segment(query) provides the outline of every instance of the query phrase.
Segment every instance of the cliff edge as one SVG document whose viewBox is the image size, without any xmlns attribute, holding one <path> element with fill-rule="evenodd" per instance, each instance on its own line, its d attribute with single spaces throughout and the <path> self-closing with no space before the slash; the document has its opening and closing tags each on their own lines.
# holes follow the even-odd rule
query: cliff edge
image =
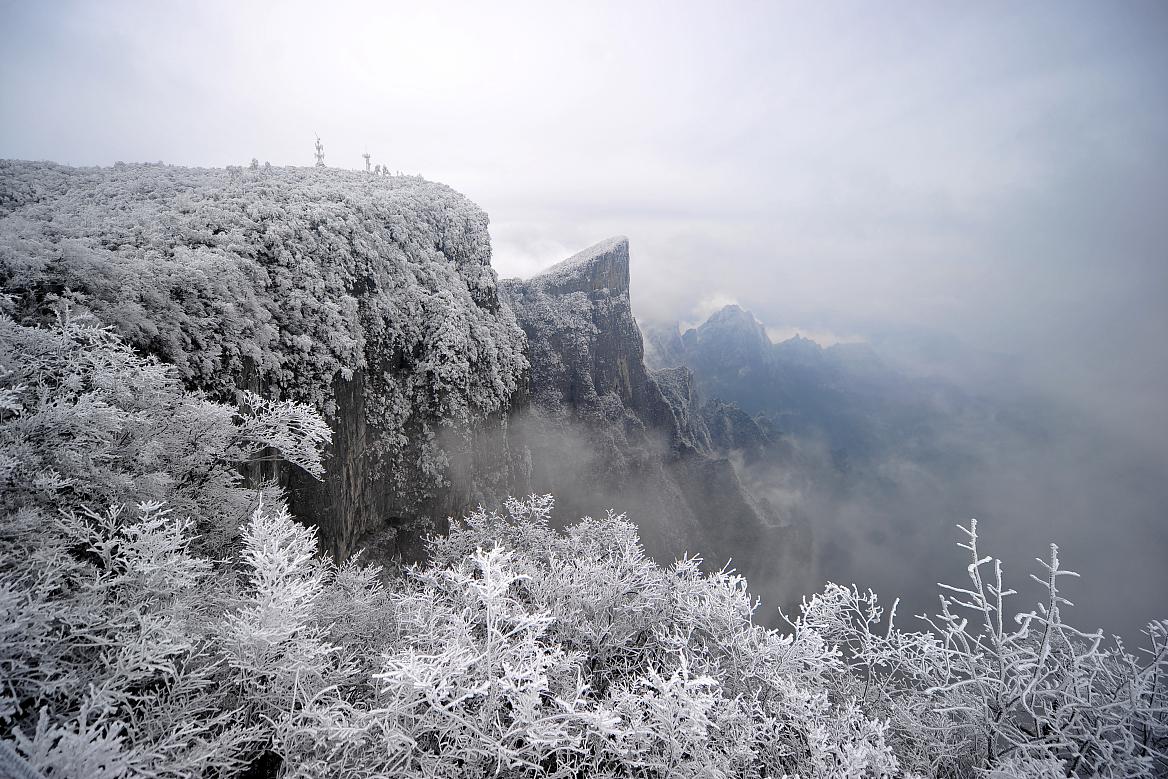
<svg viewBox="0 0 1168 779">
<path fill-rule="evenodd" d="M 625 512 L 639 524 L 647 549 L 661 560 L 698 552 L 719 566 L 733 555 L 740 570 L 766 572 L 758 579 L 773 582 L 800 575 L 810 534 L 790 525 L 766 501 L 756 498 L 741 482 L 733 462 L 714 446 L 692 373 L 685 368 L 650 373 L 645 364 L 644 343 L 629 300 L 629 240 L 620 236 L 604 240 L 527 280 L 505 279 L 500 284 L 501 299 L 513 310 L 527 338 L 531 373 L 531 405 L 512 419 L 511 432 L 531 454 L 532 490 L 554 493 L 566 517 L 595 514 L 610 507 Z M 711 409 L 713 422 L 720 424 L 726 411 L 720 405 Z"/>
</svg>

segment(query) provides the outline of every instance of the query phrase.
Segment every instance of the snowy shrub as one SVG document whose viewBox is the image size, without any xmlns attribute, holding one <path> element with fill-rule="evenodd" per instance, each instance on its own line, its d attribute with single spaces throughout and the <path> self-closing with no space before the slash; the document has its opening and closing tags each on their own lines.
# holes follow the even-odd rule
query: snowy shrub
<svg viewBox="0 0 1168 779">
<path fill-rule="evenodd" d="M 280 506 L 257 508 L 245 529 L 238 564 L 224 565 L 192 555 L 189 522 L 175 522 L 157 505 L 64 519 L 57 525 L 60 565 L 6 573 L 0 598 L 10 628 L 1 661 L 10 680 L 2 698 L 12 748 L 45 776 L 191 776 L 266 766 L 271 776 L 463 776 L 757 777 L 1154 775 L 1162 770 L 1164 657 L 1163 623 L 1152 634 L 1157 655 L 1144 661 L 1102 650 L 1048 615 L 1061 598 L 1015 623 L 1038 641 L 997 640 L 962 623 L 939 623 L 936 632 L 905 633 L 884 623 L 873 596 L 834 586 L 807 601 L 788 634 L 755 625 L 744 581 L 728 571 L 705 575 L 693 559 L 663 569 L 644 556 L 632 526 L 620 517 L 584 521 L 561 533 L 548 528 L 549 498 L 509 501 L 504 515 L 480 510 L 431 543 L 434 564 L 409 570 L 388 589 L 371 569 L 335 565 L 316 554 L 314 531 L 296 524 Z M 1019 696 L 1012 708 L 994 709 L 1006 690 Z M 962 588 L 961 601 L 978 609 L 976 589 Z M 77 560 L 68 550 L 82 546 L 87 556 Z"/>
<path fill-rule="evenodd" d="M 223 551 L 264 491 L 244 488 L 239 468 L 259 452 L 276 450 L 319 473 L 319 447 L 327 437 L 327 426 L 308 408 L 252 400 L 250 409 L 233 409 L 185 390 L 169 368 L 135 354 L 117 336 L 68 304 L 59 304 L 51 327 L 26 327 L 0 315 L 0 480 L 0 729 L 31 765 L 52 776 L 191 776 L 207 771 L 240 769 L 246 745 L 257 739 L 255 728 L 236 717 L 237 704 L 224 695 L 227 667 L 213 627 L 228 607 L 231 572 L 194 549 Z"/>
<path fill-rule="evenodd" d="M 228 770 L 240 767 L 239 752 L 254 736 L 247 727 L 238 723 L 220 689 L 222 666 L 205 628 L 216 618 L 214 594 L 207 591 L 214 577 L 211 562 L 190 552 L 190 522 L 177 521 L 156 504 L 142 504 L 132 512 L 115 507 L 101 513 L 68 514 L 41 531 L 42 545 L 29 560 L 9 556 L 14 550 L 7 542 L 0 582 L 5 614 L 20 640 L 3 643 L 0 665 L 5 670 L 0 714 L 18 749 L 32 765 L 51 776 L 190 776 L 207 769 Z"/>
<path fill-rule="evenodd" d="M 57 302 L 49 327 L 23 327 L 0 313 L 0 512 L 80 512 L 85 508 L 162 501 L 176 514 L 196 519 L 201 543 L 222 544 L 251 512 L 256 494 L 242 488 L 241 466 L 270 451 L 318 476 L 322 473 L 319 448 L 329 439 L 328 427 L 310 408 L 290 402 L 271 402 L 247 392 L 242 409 L 218 403 L 184 389 L 170 367 L 141 356 L 91 316 L 64 302 Z"/>
<path fill-rule="evenodd" d="M 452 527 L 448 536 L 430 543 L 433 565 L 454 567 L 467 550 L 498 541 L 511 552 L 511 566 L 525 578 L 520 591 L 526 602 L 547 620 L 542 636 L 576 656 L 586 701 L 617 717 L 605 737 L 595 736 L 589 766 L 597 772 L 639 776 L 767 776 L 788 774 L 809 776 L 876 775 L 894 770 L 898 763 L 883 740 L 884 724 L 870 719 L 850 700 L 829 700 L 822 677 L 841 663 L 833 649 L 812 633 L 792 639 L 751 623 L 756 604 L 747 592 L 744 580 L 728 571 L 704 576 L 694 559 L 683 560 L 666 570 L 646 557 L 632 525 L 617 515 L 603 520 L 586 519 L 561 534 L 548 529 L 551 498 L 534 496 L 525 501 L 509 500 L 502 515 L 480 510 Z"/>
<path fill-rule="evenodd" d="M 906 633 L 895 627 L 892 613 L 880 630 L 883 615 L 876 596 L 833 585 L 805 603 L 795 633 L 812 630 L 841 645 L 850 673 L 834 685 L 842 693 L 855 694 L 874 711 L 891 718 L 890 737 L 905 764 L 929 775 L 965 776 L 974 771 L 991 776 L 1064 775 L 1122 777 L 1162 775 L 1168 767 L 1165 749 L 1168 744 L 1168 620 L 1148 624 L 1149 647 L 1138 656 L 1130 654 L 1118 638 L 1106 643 L 1102 634 L 1081 632 L 1063 620 L 1062 607 L 1070 604 L 1060 589 L 1060 577 L 1078 575 L 1060 567 L 1057 546 L 1052 545 L 1041 576 L 1031 576 L 1045 588 L 1047 598 L 1034 609 L 1009 617 L 1005 602 L 1016 592 L 1003 584 L 1001 561 L 980 553 L 976 521 L 970 522 L 963 545 L 970 555 L 967 586 L 944 585 L 938 616 L 926 618 L 933 631 Z"/>
<path fill-rule="evenodd" d="M 275 454 L 317 475 L 328 427 L 306 406 L 244 394 L 239 408 L 187 391 L 171 369 L 134 352 L 120 338 L 68 303 L 48 301 L 53 321 L 39 328 L 0 319 L 0 772 L 41 777 L 423 777 L 735 777 L 1050 776 L 1152 777 L 1168 772 L 1168 620 L 1148 626 L 1149 648 L 1139 655 L 1065 622 L 1064 571 L 1054 546 L 1039 578 L 1047 598 L 1010 619 L 1000 562 L 981 555 L 976 523 L 965 529 L 969 584 L 946 587 L 926 630 L 904 631 L 873 594 L 833 585 L 806 600 L 786 632 L 758 626 L 746 580 L 729 570 L 705 573 L 693 557 L 663 567 L 646 556 L 633 525 L 615 514 L 554 530 L 550 496 L 506 500 L 501 512 L 477 510 L 428 543 L 429 562 L 388 575 L 355 559 L 339 566 L 319 553 L 315 531 L 292 519 L 274 487 L 246 488 L 240 468 Z"/>
<path fill-rule="evenodd" d="M 939 616 L 930 621 L 952 658 L 945 674 L 929 692 L 936 694 L 958 728 L 969 728 L 986 755 L 985 767 L 991 770 L 1009 761 L 1037 764 L 1059 762 L 1069 771 L 1095 776 L 1137 776 L 1149 773 L 1156 763 L 1155 744 L 1168 736 L 1164 707 L 1168 700 L 1164 685 L 1168 669 L 1167 622 L 1152 622 L 1147 629 L 1153 648 L 1144 661 L 1126 652 L 1121 641 L 1107 645 L 1101 632 L 1084 633 L 1062 620 L 1062 605 L 1071 606 L 1060 590 L 1060 577 L 1079 575 L 1061 568 L 1057 546 L 1052 544 L 1041 577 L 1033 576 L 1045 589 L 1048 597 L 1033 610 L 1015 615 L 1011 626 L 1006 618 L 1005 598 L 1017 593 L 1003 587 L 1001 561 L 979 555 L 976 520 L 963 529 L 969 540 L 962 546 L 970 552 L 969 584 L 961 588 L 946 585 Z"/>
<path fill-rule="evenodd" d="M 431 564 L 447 568 L 497 542 L 512 551 L 511 566 L 525 577 L 521 591 L 530 607 L 549 618 L 542 635 L 579 657 L 588 699 L 617 714 L 620 722 L 602 743 L 617 744 L 617 754 L 635 754 L 643 774 L 854 776 L 890 774 L 932 776 L 1043 775 L 1056 767 L 1060 775 L 1149 776 L 1164 772 L 1166 649 L 1164 621 L 1149 625 L 1149 652 L 1138 659 L 1118 644 L 1105 647 L 1100 636 L 1077 631 L 1061 620 L 1058 554 L 1045 565 L 1049 601 L 1016 617 L 1013 631 L 1006 628 L 999 580 L 983 582 L 975 530 L 969 530 L 971 588 L 948 589 L 929 631 L 905 632 L 886 618 L 876 595 L 834 585 L 806 601 L 789 634 L 762 628 L 751 621 L 755 606 L 741 577 L 727 571 L 704 575 L 694 559 L 663 569 L 643 556 L 633 527 L 619 517 L 584 521 L 561 534 L 549 529 L 550 498 L 508 501 L 502 514 L 478 510 L 431 544 Z M 974 608 L 978 623 L 958 617 L 955 610 Z"/>
</svg>

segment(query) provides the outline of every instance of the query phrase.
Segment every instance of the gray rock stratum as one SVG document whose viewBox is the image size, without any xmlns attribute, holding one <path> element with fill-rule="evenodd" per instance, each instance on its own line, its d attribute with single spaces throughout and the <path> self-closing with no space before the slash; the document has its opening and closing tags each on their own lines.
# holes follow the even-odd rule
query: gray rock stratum
<svg viewBox="0 0 1168 779">
<path fill-rule="evenodd" d="M 789 525 L 765 502 L 757 499 L 742 485 L 732 460 L 723 455 L 737 446 L 725 432 L 736 428 L 725 416 L 737 409 L 712 403 L 704 410 L 688 368 L 650 372 L 645 368 L 643 339 L 632 312 L 629 294 L 629 243 L 621 236 L 598 243 L 527 281 L 505 280 L 500 283 L 501 298 L 511 307 L 526 335 L 531 366 L 531 404 L 520 413 L 513 413 L 510 429 L 516 443 L 531 453 L 531 489 L 556 494 L 563 517 L 593 514 L 611 506 L 637 520 L 649 551 L 663 560 L 688 552 L 701 554 L 717 565 L 734 556 L 735 566 L 778 590 L 789 577 L 798 576 L 809 545 L 809 531 Z M 721 447 L 711 442 L 711 421 L 721 435 Z"/>
</svg>

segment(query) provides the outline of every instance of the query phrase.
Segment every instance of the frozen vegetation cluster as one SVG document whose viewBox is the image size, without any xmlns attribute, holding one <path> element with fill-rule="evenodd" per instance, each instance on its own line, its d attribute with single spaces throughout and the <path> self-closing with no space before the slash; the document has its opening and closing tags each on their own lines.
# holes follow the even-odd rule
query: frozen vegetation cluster
<svg viewBox="0 0 1168 779">
<path fill-rule="evenodd" d="M 243 408 L 217 403 L 183 387 L 174 368 L 138 354 L 108 329 L 62 302 L 46 327 L 0 320 L 0 670 L 0 763 L 13 775 L 60 777 L 230 776 L 248 771 L 285 776 L 747 776 L 1152 776 L 1165 768 L 1168 621 L 1148 625 L 1149 648 L 1137 654 L 1064 624 L 1057 550 L 1043 571 L 1049 600 L 1011 621 L 1000 566 L 979 551 L 975 525 L 968 528 L 969 583 L 946 590 L 930 631 L 906 631 L 883 613 L 875 595 L 833 586 L 810 598 L 784 631 L 759 627 L 745 580 L 729 571 L 706 575 L 692 558 L 662 567 L 645 556 L 634 526 L 620 516 L 584 520 L 562 532 L 549 528 L 550 496 L 508 501 L 502 513 L 478 510 L 429 543 L 429 563 L 388 574 L 355 559 L 338 566 L 318 553 L 314 531 L 292 520 L 275 489 L 246 487 L 238 466 L 272 450 L 318 475 L 328 427 L 307 405 L 251 399 Z"/>
<path fill-rule="evenodd" d="M 506 411 L 527 369 L 523 337 L 509 309 L 499 305 L 484 212 L 448 187 L 415 177 L 382 177 L 331 169 L 262 168 L 194 169 L 157 165 L 123 165 L 103 169 L 0 160 L 0 283 L 9 296 L 3 305 L 20 321 L 42 320 L 56 298 L 85 307 L 134 346 L 171 364 L 188 387 L 198 387 L 219 400 L 232 400 L 243 385 L 273 398 L 308 403 L 333 422 L 338 414 L 335 383 L 361 378 L 361 423 L 378 432 L 362 443 L 377 456 L 375 471 L 424 498 L 443 485 L 448 456 L 438 439 L 456 441 L 475 421 Z"/>
<path fill-rule="evenodd" d="M 121 179 L 65 169 L 23 164 L 4 169 L 1 265 L 8 297 L 0 314 L 0 776 L 103 779 L 138 777 L 771 777 L 1158 776 L 1168 771 L 1168 620 L 1148 624 L 1146 647 L 1137 651 L 1064 622 L 1066 572 L 1053 546 L 1039 577 L 1048 596 L 1033 608 L 1015 609 L 999 563 L 982 552 L 975 523 L 962 536 L 970 560 L 965 583 L 943 589 L 934 615 L 914 631 L 885 611 L 875 594 L 833 585 L 810 597 L 780 630 L 760 626 L 746 580 L 729 569 L 710 573 L 689 556 L 665 566 L 646 555 L 634 524 L 615 514 L 554 529 L 549 495 L 506 500 L 497 511 L 480 508 L 428 540 L 425 564 L 380 566 L 324 554 L 315 529 L 291 516 L 280 484 L 255 477 L 255 464 L 280 459 L 311 479 L 328 479 L 337 432 L 328 371 L 369 370 L 372 353 L 408 363 L 371 380 L 393 428 L 410 437 L 413 414 L 458 425 L 505 408 L 527 367 L 522 334 L 496 292 L 484 245 L 486 217 L 436 184 L 359 174 L 261 170 L 206 174 L 202 189 L 153 165 Z M 107 206 L 87 222 L 85 201 L 58 219 L 53 199 L 110 197 L 129 185 L 151 187 L 122 212 Z M 270 379 L 252 390 L 239 384 L 254 369 Z"/>
</svg>

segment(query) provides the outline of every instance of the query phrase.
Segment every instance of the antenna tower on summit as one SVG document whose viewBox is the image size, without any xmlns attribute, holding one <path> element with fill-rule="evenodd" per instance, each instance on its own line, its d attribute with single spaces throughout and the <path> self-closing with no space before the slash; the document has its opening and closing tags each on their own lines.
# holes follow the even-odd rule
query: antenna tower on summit
<svg viewBox="0 0 1168 779">
<path fill-rule="evenodd" d="M 325 167 L 324 156 L 324 148 L 318 134 L 315 143 L 315 165 L 318 167 Z"/>
<path fill-rule="evenodd" d="M 370 153 L 367 151 L 362 155 L 365 161 L 365 167 L 367 173 L 371 172 L 371 164 L 370 160 L 371 156 Z"/>
</svg>

